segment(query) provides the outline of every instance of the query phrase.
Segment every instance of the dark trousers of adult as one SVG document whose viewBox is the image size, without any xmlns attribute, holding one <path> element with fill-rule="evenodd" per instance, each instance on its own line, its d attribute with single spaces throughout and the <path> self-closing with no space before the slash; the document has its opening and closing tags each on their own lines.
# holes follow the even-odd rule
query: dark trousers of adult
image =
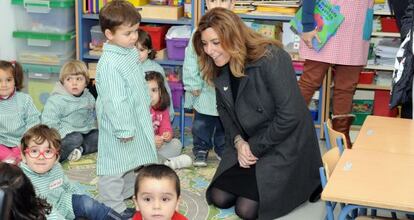
<svg viewBox="0 0 414 220">
<path fill-rule="evenodd" d="M 72 205 L 76 220 L 77 219 L 81 219 L 85 218 L 91 220 L 121 220 L 123 219 L 120 214 L 115 211 L 109 207 L 86 195 L 79 195 L 75 194 L 73 195 L 72 196 Z"/>
<path fill-rule="evenodd" d="M 220 120 L 219 116 L 212 116 L 199 113 L 195 111 L 195 114 L 192 128 L 193 142 L 193 151 L 194 155 L 199 151 L 204 151 L 208 152 L 214 145 L 214 150 L 220 158 L 224 149 L 225 142 L 225 138 L 224 129 Z"/>
<path fill-rule="evenodd" d="M 345 134 L 349 148 L 351 145 L 349 134 L 349 130 L 354 118 L 349 116 L 352 110 L 352 102 L 353 98 L 359 78 L 359 73 L 363 70 L 363 66 L 339 65 L 334 65 L 322 62 L 310 60 L 306 60 L 304 66 L 304 71 L 298 83 L 302 94 L 308 105 L 315 91 L 319 89 L 328 70 L 331 66 L 335 69 L 333 77 L 334 81 L 332 104 L 332 107 L 334 119 L 332 121 L 334 129 Z"/>
<path fill-rule="evenodd" d="M 62 139 L 61 144 L 61 151 L 60 162 L 61 162 L 67 159 L 69 155 L 75 148 L 79 148 L 81 145 L 83 149 L 83 154 L 87 154 L 92 153 L 97 151 L 98 137 L 98 133 L 99 135 L 98 129 L 94 129 L 89 132 L 90 133 L 84 134 L 83 134 L 79 132 L 73 132 L 69 134 L 68 134 Z"/>
</svg>

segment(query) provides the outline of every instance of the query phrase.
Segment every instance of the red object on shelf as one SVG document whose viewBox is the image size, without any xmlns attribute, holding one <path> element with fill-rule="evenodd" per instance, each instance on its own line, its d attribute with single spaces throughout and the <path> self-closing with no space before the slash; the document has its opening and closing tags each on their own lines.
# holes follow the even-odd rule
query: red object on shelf
<svg viewBox="0 0 414 220">
<path fill-rule="evenodd" d="M 140 26 L 139 28 L 145 31 L 151 36 L 152 44 L 154 50 L 158 51 L 167 47 L 166 46 L 165 36 L 170 26 L 168 25 L 156 25 L 158 26 L 150 25 L 142 25 L 144 26 Z"/>
<path fill-rule="evenodd" d="M 359 77 L 359 82 L 357 83 L 362 84 L 372 84 L 375 74 L 375 72 L 371 71 L 362 71 L 364 72 L 360 72 Z"/>
<path fill-rule="evenodd" d="M 399 31 L 399 29 L 397 25 L 396 19 L 392 17 L 383 17 L 382 16 L 381 21 L 382 32 L 391 32 L 398 33 Z"/>
<path fill-rule="evenodd" d="M 396 117 L 398 116 L 398 110 L 397 108 L 389 109 L 390 91 L 386 90 L 375 90 L 374 100 L 374 104 L 373 115 L 381 116 Z"/>
</svg>

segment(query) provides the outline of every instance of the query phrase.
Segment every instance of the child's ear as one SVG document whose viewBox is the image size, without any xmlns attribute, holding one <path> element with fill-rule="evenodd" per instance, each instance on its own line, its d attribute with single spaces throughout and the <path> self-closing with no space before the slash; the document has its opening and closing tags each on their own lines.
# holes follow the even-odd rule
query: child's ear
<svg viewBox="0 0 414 220">
<path fill-rule="evenodd" d="M 113 34 L 111 30 L 107 29 L 105 29 L 104 34 L 105 36 L 108 40 L 112 40 L 113 38 Z"/>
<path fill-rule="evenodd" d="M 135 194 L 132 198 L 133 201 L 135 206 L 135 210 L 138 211 L 139 211 L 139 208 L 136 196 Z"/>
<path fill-rule="evenodd" d="M 176 206 L 175 211 L 179 212 L 179 205 L 181 201 L 181 197 L 182 196 L 178 197 Z"/>
</svg>

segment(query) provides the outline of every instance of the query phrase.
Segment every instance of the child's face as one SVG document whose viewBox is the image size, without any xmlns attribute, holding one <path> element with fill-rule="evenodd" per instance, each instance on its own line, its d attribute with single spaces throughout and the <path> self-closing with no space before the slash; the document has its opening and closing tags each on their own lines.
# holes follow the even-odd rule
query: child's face
<svg viewBox="0 0 414 220">
<path fill-rule="evenodd" d="M 234 0 L 206 0 L 206 5 L 208 10 L 210 10 L 217 7 L 225 8 L 230 10 L 233 9 L 235 2 Z"/>
<path fill-rule="evenodd" d="M 151 106 L 155 106 L 160 100 L 160 91 L 157 82 L 154 80 L 149 80 L 148 83 L 149 91 L 151 99 Z"/>
<path fill-rule="evenodd" d="M 28 167 L 35 172 L 39 174 L 43 174 L 51 170 L 58 158 L 58 154 L 54 146 L 50 146 L 49 142 L 46 140 L 42 143 L 41 144 L 37 144 L 32 138 L 29 142 L 28 144 L 28 148 L 26 148 L 24 152 L 22 152 L 23 156 Z"/>
<path fill-rule="evenodd" d="M 6 97 L 10 96 L 13 92 L 15 88 L 15 83 L 13 75 L 10 72 L 0 69 L 0 97 Z"/>
<path fill-rule="evenodd" d="M 133 48 L 138 38 L 138 31 L 139 23 L 136 24 L 131 26 L 126 25 L 122 25 L 118 26 L 114 33 L 113 33 L 108 29 L 105 30 L 105 35 L 111 44 L 112 44 L 125 48 Z"/>
<path fill-rule="evenodd" d="M 77 96 L 81 94 L 83 92 L 87 85 L 86 84 L 86 79 L 84 75 L 69 75 L 64 79 L 63 84 L 63 85 L 66 91 L 71 94 Z"/>
<path fill-rule="evenodd" d="M 176 191 L 175 186 L 175 182 L 168 178 L 154 179 L 156 178 L 144 178 L 139 184 L 139 190 L 137 194 L 134 199 L 135 206 L 137 211 L 141 211 L 144 220 L 171 220 L 174 213 L 178 208 L 179 200 Z"/>
<path fill-rule="evenodd" d="M 140 62 L 143 62 L 148 59 L 148 56 L 151 51 L 144 47 L 139 43 L 138 42 L 137 47 L 139 54 L 140 59 L 139 57 Z"/>
</svg>

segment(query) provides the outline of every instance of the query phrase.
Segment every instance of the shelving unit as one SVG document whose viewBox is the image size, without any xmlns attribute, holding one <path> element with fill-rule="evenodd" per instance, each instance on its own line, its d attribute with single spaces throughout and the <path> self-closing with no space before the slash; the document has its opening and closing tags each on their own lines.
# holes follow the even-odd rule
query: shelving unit
<svg viewBox="0 0 414 220">
<path fill-rule="evenodd" d="M 86 62 L 96 62 L 99 60 L 99 56 L 94 56 L 89 54 L 89 43 L 91 40 L 90 31 L 91 27 L 99 23 L 99 14 L 83 14 L 82 8 L 83 0 L 76 0 L 76 34 L 77 32 L 76 49 L 77 53 L 76 54 L 77 58 Z M 192 0 L 191 3 L 192 5 L 191 10 L 192 18 L 181 18 L 177 20 L 157 19 L 147 19 L 143 18 L 141 22 L 143 24 L 160 24 L 183 25 L 191 25 L 194 29 L 195 20 L 196 16 L 195 12 L 196 0 Z M 170 60 L 164 59 L 166 60 L 154 60 L 162 65 L 166 65 L 179 66 L 183 64 L 183 61 Z"/>
</svg>

